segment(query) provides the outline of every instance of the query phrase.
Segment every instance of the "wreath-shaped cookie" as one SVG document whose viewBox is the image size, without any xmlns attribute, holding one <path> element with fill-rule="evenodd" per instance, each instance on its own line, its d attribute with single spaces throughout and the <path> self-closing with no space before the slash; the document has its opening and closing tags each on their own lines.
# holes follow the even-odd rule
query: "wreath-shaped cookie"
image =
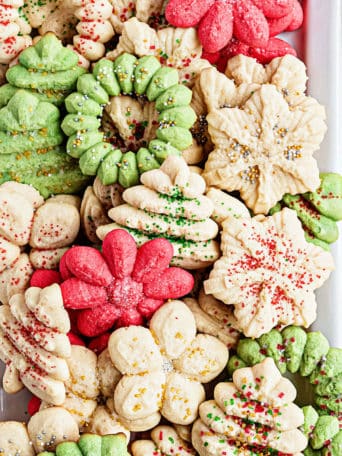
<svg viewBox="0 0 342 456">
<path fill-rule="evenodd" d="M 86 175 L 97 175 L 105 185 L 118 182 L 125 188 L 139 183 L 139 174 L 158 167 L 168 155 L 181 155 L 181 151 L 192 145 L 192 136 L 189 130 L 196 120 L 196 114 L 189 105 L 191 100 L 191 91 L 179 83 L 178 73 L 176 69 L 164 66 L 153 56 L 145 56 L 138 59 L 133 55 L 124 53 L 113 61 L 102 59 L 95 65 L 92 74 L 85 74 L 79 77 L 77 83 L 77 91 L 66 98 L 65 105 L 68 113 L 62 123 L 62 129 L 69 138 L 67 144 L 67 151 L 73 158 L 78 158 L 81 171 Z"/>
<path fill-rule="evenodd" d="M 282 374 L 288 373 L 298 375 L 310 382 L 313 388 L 313 398 L 314 406 L 308 405 L 303 407 L 304 417 L 304 423 L 301 429 L 308 438 L 308 446 L 304 454 L 308 455 L 315 454 L 318 449 L 320 454 L 336 456 L 340 454 L 342 433 L 339 429 L 341 425 L 342 415 L 341 402 L 342 352 L 340 348 L 329 347 L 329 342 L 321 332 L 306 332 L 299 326 L 289 326 L 281 331 L 273 329 L 256 340 L 247 338 L 239 341 L 237 348 L 237 355 L 232 356 L 228 363 L 228 372 L 230 377 L 237 369 L 248 366 L 252 366 L 265 361 L 266 357 L 272 358 Z"/>
</svg>

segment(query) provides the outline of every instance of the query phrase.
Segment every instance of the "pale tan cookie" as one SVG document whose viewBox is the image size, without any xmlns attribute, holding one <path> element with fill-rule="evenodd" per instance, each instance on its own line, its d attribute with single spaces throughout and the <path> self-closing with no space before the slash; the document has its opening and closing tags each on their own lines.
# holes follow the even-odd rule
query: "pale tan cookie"
<svg viewBox="0 0 342 456">
<path fill-rule="evenodd" d="M 30 36 L 31 28 L 27 22 L 20 17 L 20 10 L 24 4 L 24 0 L 0 0 L 0 64 L 8 64 L 15 59 L 22 50 L 31 45 L 32 41 Z"/>
<path fill-rule="evenodd" d="M 208 280 L 204 281 L 204 289 L 207 294 L 212 294 L 226 304 L 233 304 L 235 308 L 234 313 L 239 325 L 246 337 L 258 337 L 267 332 L 277 325 L 295 325 L 309 327 L 316 317 L 316 302 L 314 290 L 320 287 L 328 277 L 334 266 L 332 254 L 305 240 L 304 232 L 295 212 L 287 208 L 269 217 L 259 216 L 249 219 L 229 217 L 222 224 L 221 248 L 223 256 L 215 263 Z"/>
<path fill-rule="evenodd" d="M 62 255 L 66 252 L 66 247 L 72 244 L 78 235 L 80 224 L 79 206 L 80 198 L 70 195 L 59 195 L 44 201 L 38 191 L 28 185 L 12 181 L 0 184 L 0 245 L 3 250 L 3 254 L 0 260 L 0 301 L 6 305 L 13 294 L 24 292 L 29 285 L 29 281 L 34 269 L 56 269 Z M 27 254 L 20 251 L 26 244 L 31 249 Z"/>
<path fill-rule="evenodd" d="M 239 339 L 240 333 L 238 329 L 238 325 L 233 313 L 233 309 L 217 300 L 212 295 L 207 295 L 201 290 L 198 301 L 192 298 L 186 298 L 184 301 L 193 313 L 196 321 L 197 330 L 202 333 L 211 335 L 216 337 L 224 343 L 229 349 L 235 347 Z"/>
<path fill-rule="evenodd" d="M 208 129 L 215 148 L 209 155 L 203 176 L 208 184 L 230 191 L 238 190 L 246 205 L 256 213 L 267 213 L 282 197 L 286 193 L 295 194 L 315 190 L 319 185 L 319 172 L 317 163 L 312 154 L 318 149 L 326 131 L 325 116 L 318 102 L 307 111 L 291 110 L 284 98 L 273 85 L 261 85 L 242 107 L 214 109 L 207 115 Z"/>
<path fill-rule="evenodd" d="M 93 190 L 95 195 L 100 201 L 106 210 L 108 210 L 112 207 L 114 207 L 123 203 L 122 194 L 124 189 L 120 184 L 104 185 L 97 176 L 93 184 Z"/>
<path fill-rule="evenodd" d="M 266 358 L 263 362 L 250 368 L 244 368 L 236 370 L 233 375 L 233 382 L 218 383 L 214 391 L 214 400 L 206 401 L 200 405 L 200 419 L 195 422 L 192 431 L 192 442 L 200 456 L 209 456 L 223 454 L 222 451 L 232 455 L 238 447 L 239 454 L 250 454 L 254 445 L 261 446 L 263 451 L 277 451 L 288 454 L 300 455 L 307 445 L 307 440 L 304 434 L 298 429 L 304 422 L 304 416 L 302 410 L 292 402 L 296 396 L 296 389 L 288 379 L 283 378 L 271 358 Z"/>
<path fill-rule="evenodd" d="M 100 226 L 108 224 L 110 220 L 107 216 L 104 208 L 99 199 L 94 195 L 93 187 L 89 186 L 85 191 L 82 200 L 81 211 L 80 209 L 81 225 L 83 230 L 89 241 L 95 244 L 99 242 L 99 239 L 96 234 L 96 229 Z"/>
<path fill-rule="evenodd" d="M 110 20 L 116 33 L 121 33 L 125 22 L 131 18 L 136 16 L 139 21 L 148 23 L 157 26 L 162 19 L 163 7 L 165 3 L 165 0 L 109 0 L 113 7 L 113 11 Z"/>
<path fill-rule="evenodd" d="M 4 421 L 0 423 L 0 447 L 2 456 L 7 456 L 20 454 L 22 456 L 34 456 L 35 452 L 31 443 L 27 430 L 26 425 L 22 423 L 14 421 Z"/>
<path fill-rule="evenodd" d="M 210 381 L 222 371 L 228 359 L 228 351 L 224 344 L 214 337 L 202 334 L 196 335 L 196 325 L 195 320 L 191 312 L 182 301 L 171 301 L 160 308 L 153 316 L 150 323 L 150 329 L 136 326 L 117 329 L 111 336 L 108 343 L 108 348 L 113 364 L 123 375 L 116 387 L 114 394 L 115 411 L 125 420 L 125 425 L 129 424 L 134 426 L 134 422 L 139 420 L 143 422 L 159 412 L 172 423 L 183 424 L 190 424 L 195 420 L 199 404 L 204 400 L 204 390 L 202 384 Z M 145 425 L 145 430 L 151 428 Z"/>
<path fill-rule="evenodd" d="M 133 456 L 154 456 L 157 454 L 161 456 L 173 455 L 182 456 L 195 455 L 195 450 L 186 442 L 182 439 L 174 428 L 170 426 L 162 425 L 164 426 L 158 426 L 151 431 L 151 440 L 137 440 L 132 443 L 132 452 Z"/>
<path fill-rule="evenodd" d="M 29 421 L 27 427 L 29 436 L 34 448 L 37 453 L 45 451 L 54 451 L 57 445 L 62 442 L 69 441 L 77 442 L 80 436 L 78 426 L 72 415 L 62 407 L 52 407 L 40 411 L 34 414 Z"/>
<path fill-rule="evenodd" d="M 114 411 L 110 410 L 107 406 L 99 405 L 96 409 L 87 428 L 86 432 L 94 433 L 99 435 L 116 434 L 121 432 L 125 434 L 128 443 L 130 439 L 130 432 L 120 423 L 118 415 Z"/>
<path fill-rule="evenodd" d="M 73 43 L 76 50 L 86 59 L 90 61 L 98 61 L 105 53 L 105 48 L 104 43 L 108 42 L 115 34 L 109 19 L 112 13 L 112 6 L 108 0 L 64 0 L 77 7 L 74 13 L 75 16 L 79 21 L 76 27 L 78 34 L 73 37 Z"/>
<path fill-rule="evenodd" d="M 71 354 L 67 361 L 69 369 L 70 375 L 69 379 L 65 382 L 66 394 L 66 398 L 61 406 L 71 414 L 77 423 L 80 429 L 84 429 L 91 420 L 91 418 L 97 407 L 97 399 L 99 395 L 99 384 L 97 368 L 97 357 L 95 353 L 85 347 L 76 345 L 71 345 Z M 51 407 L 51 403 L 43 402 L 40 408 L 41 410 L 46 408 Z"/>
<path fill-rule="evenodd" d="M 244 218 L 249 218 L 250 216 L 249 212 L 246 206 L 240 201 L 236 198 L 228 194 L 221 190 L 212 187 L 206 192 L 206 196 L 212 201 L 214 206 L 214 210 L 212 214 L 212 217 L 220 226 L 227 217 Z"/>
<path fill-rule="evenodd" d="M 212 201 L 204 195 L 205 185 L 203 178 L 198 174 L 190 170 L 183 158 L 170 156 L 163 163 L 160 168 L 146 172 L 141 175 L 142 184 L 125 190 L 122 196 L 125 203 L 109 210 L 108 215 L 116 224 L 98 228 L 97 234 L 102 240 L 105 233 L 117 227 L 126 228 L 133 236 L 139 244 L 146 242 L 150 236 L 168 236 L 175 249 L 172 264 L 190 269 L 198 269 L 209 265 L 217 259 L 219 255 L 218 245 L 214 239 L 218 232 L 218 225 L 210 218 L 214 207 Z"/>
<path fill-rule="evenodd" d="M 97 371 L 101 393 L 105 397 L 112 397 L 114 393 L 115 388 L 121 377 L 121 373 L 117 370 L 111 360 L 108 348 L 107 348 L 98 356 L 97 365 Z"/>
<path fill-rule="evenodd" d="M 64 383 L 69 377 L 69 368 L 67 362 L 71 352 L 70 342 L 66 334 L 70 329 L 70 323 L 68 315 L 63 306 L 62 294 L 58 285 L 54 284 L 43 289 L 32 287 L 26 290 L 25 294 L 17 294 L 11 297 L 8 305 L 0 306 L 0 359 L 9 367 L 18 371 L 18 377 L 25 386 L 34 394 L 44 401 L 57 405 L 63 404 L 65 397 L 65 387 Z M 2 386 L 6 388 L 6 383 Z"/>
</svg>

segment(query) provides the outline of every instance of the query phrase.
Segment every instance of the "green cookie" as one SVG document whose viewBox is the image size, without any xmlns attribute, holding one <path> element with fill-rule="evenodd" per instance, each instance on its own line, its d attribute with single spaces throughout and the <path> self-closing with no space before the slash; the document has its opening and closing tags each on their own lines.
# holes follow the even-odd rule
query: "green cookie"
<svg viewBox="0 0 342 456">
<path fill-rule="evenodd" d="M 161 67 L 153 76 L 148 86 L 146 93 L 147 97 L 149 101 L 153 101 L 157 99 L 162 93 L 170 87 L 178 83 L 178 73 L 176 69 L 168 67 Z"/>
<path fill-rule="evenodd" d="M 137 62 L 134 72 L 134 89 L 136 94 L 140 95 L 144 94 L 154 74 L 158 71 L 161 66 L 160 62 L 153 56 L 145 56 L 140 58 Z"/>
<path fill-rule="evenodd" d="M 134 79 L 134 73 L 137 61 L 136 57 L 130 54 L 124 53 L 115 59 L 114 64 L 114 73 L 115 73 L 122 91 L 125 94 L 129 94 L 133 93 Z"/>
<path fill-rule="evenodd" d="M 188 88 L 183 85 L 175 84 L 163 92 L 156 100 L 156 110 L 160 112 L 171 108 L 183 106 L 187 106 L 190 104 L 192 97 L 192 91 Z"/>
</svg>

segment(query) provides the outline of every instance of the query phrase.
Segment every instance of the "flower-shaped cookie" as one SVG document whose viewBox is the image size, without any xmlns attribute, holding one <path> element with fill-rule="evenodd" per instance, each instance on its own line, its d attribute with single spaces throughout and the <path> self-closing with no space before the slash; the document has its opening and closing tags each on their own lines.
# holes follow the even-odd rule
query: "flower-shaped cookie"
<svg viewBox="0 0 342 456">
<path fill-rule="evenodd" d="M 132 236 L 123 230 L 113 230 L 105 237 L 102 247 L 102 253 L 91 247 L 76 246 L 69 250 L 62 258 L 60 267 L 62 276 L 65 280 L 61 285 L 65 308 L 82 310 L 78 315 L 77 323 L 80 332 L 87 336 L 95 336 L 104 332 L 112 327 L 116 321 L 119 326 L 143 324 L 144 317 L 150 317 L 163 303 L 166 299 L 181 297 L 190 292 L 193 286 L 193 277 L 187 272 L 179 268 L 170 268 L 169 264 L 173 254 L 173 247 L 166 239 L 156 239 L 149 242 L 138 249 Z"/>
<path fill-rule="evenodd" d="M 223 342 L 229 349 L 233 348 L 237 345 L 240 335 L 237 322 L 234 316 L 232 306 L 228 306 L 215 299 L 212 295 L 206 295 L 203 290 L 201 290 L 197 300 L 193 298 L 185 298 L 184 301 L 195 316 L 197 330 L 202 333 L 213 335 Z"/>
<path fill-rule="evenodd" d="M 250 219 L 229 217 L 222 223 L 223 229 L 221 247 L 223 255 L 215 264 L 208 279 L 204 283 L 205 292 L 213 295 L 227 304 L 232 304 L 236 307 L 234 313 L 240 327 L 247 337 L 259 337 L 276 326 L 294 324 L 307 327 L 316 319 L 316 302 L 314 290 L 320 287 L 328 277 L 334 266 L 331 254 L 305 240 L 304 232 L 295 212 L 286 208 L 270 217 L 258 216 Z"/>
<path fill-rule="evenodd" d="M 121 36 L 118 45 L 114 50 L 107 53 L 106 57 L 110 59 L 114 59 L 123 53 L 131 53 L 139 57 L 147 55 L 154 55 L 162 64 L 178 69 L 180 82 L 188 86 L 192 86 L 196 77 L 203 68 L 210 67 L 209 61 L 201 58 L 202 48 L 197 36 L 195 28 L 185 28 L 187 29 L 169 27 L 161 29 L 157 31 L 148 26 L 148 24 L 141 22 L 136 18 L 132 18 L 124 23 Z"/>
<path fill-rule="evenodd" d="M 99 394 L 99 380 L 97 370 L 97 357 L 95 353 L 89 349 L 85 347 L 77 345 L 72 345 L 70 357 L 66 360 L 68 365 L 70 375 L 68 380 L 65 382 L 66 398 L 64 402 L 59 405 L 71 414 L 77 423 L 80 429 L 84 429 L 92 419 L 92 417 L 97 407 L 97 401 Z M 51 407 L 50 403 L 43 401 L 40 406 L 40 410 Z"/>
<path fill-rule="evenodd" d="M 218 383 L 214 391 L 214 400 L 206 401 L 200 405 L 200 419 L 195 422 L 192 431 L 192 442 L 200 456 L 227 455 L 241 454 L 245 455 L 256 454 L 284 454 L 298 455 L 306 448 L 307 440 L 304 434 L 297 428 L 304 423 L 304 415 L 301 409 L 293 403 L 296 396 L 296 389 L 288 379 L 283 378 L 271 358 L 266 358 L 263 362 L 252 367 L 242 368 L 235 371 L 233 375 L 233 382 Z"/>
<path fill-rule="evenodd" d="M 270 0 L 266 1 L 256 0 L 169 0 L 165 10 L 165 15 L 168 22 L 177 27 L 192 27 L 198 25 L 198 35 L 205 51 L 211 53 L 216 53 L 229 43 L 233 36 L 249 46 L 254 47 L 266 47 L 270 37 L 287 29 L 293 30 L 301 25 L 302 16 L 300 6 L 296 0 Z"/>
<path fill-rule="evenodd" d="M 115 389 L 114 396 L 114 404 L 121 421 L 131 430 L 135 430 L 135 423 L 143 421 L 148 422 L 152 415 L 160 418 L 159 412 L 172 423 L 181 424 L 189 424 L 193 422 L 197 415 L 199 405 L 205 398 L 204 388 L 201 383 L 206 383 L 214 379 L 223 369 L 228 359 L 228 351 L 225 345 L 213 336 L 200 334 L 196 336 L 196 325 L 194 317 L 186 305 L 180 301 L 171 301 L 160 308 L 153 316 L 150 323 L 150 329 L 139 326 L 133 326 L 116 330 L 109 339 L 108 348 L 112 362 L 123 375 Z M 144 430 L 151 429 L 148 425 Z"/>
<path fill-rule="evenodd" d="M 207 116 L 209 134 L 215 146 L 206 163 L 203 176 L 208 184 L 230 191 L 238 190 L 247 206 L 257 213 L 266 213 L 287 193 L 293 194 L 314 191 L 319 185 L 319 173 L 316 161 L 311 155 L 318 149 L 326 130 L 324 113 L 318 104 L 313 104 L 308 111 L 292 110 L 283 97 L 273 85 L 261 85 L 241 107 L 214 109 Z"/>
<path fill-rule="evenodd" d="M 17 377 L 17 392 L 24 385 L 35 395 L 41 399 L 55 405 L 61 405 L 65 399 L 65 387 L 64 382 L 69 379 L 69 369 L 66 359 L 70 357 L 71 349 L 69 340 L 66 334 L 70 329 L 70 321 L 67 313 L 63 307 L 62 294 L 59 286 L 55 284 L 43 289 L 36 287 L 29 287 L 24 294 L 17 294 L 11 297 L 8 305 L 0 306 L 0 359 L 7 365 L 6 369 L 12 369 L 10 378 Z M 5 390 L 11 393 L 15 392 L 12 385 L 4 381 L 3 385 Z"/>
<path fill-rule="evenodd" d="M 190 169 L 183 158 L 170 155 L 163 163 L 160 168 L 146 172 L 141 175 L 141 182 L 145 185 L 135 186 L 125 190 L 122 196 L 125 203 L 111 209 L 108 214 L 115 223 L 99 227 L 96 234 L 102 239 L 112 229 L 123 228 L 130 232 L 140 246 L 152 238 L 162 236 L 169 239 L 174 248 L 174 255 L 171 264 L 189 269 L 198 269 L 212 264 L 219 256 L 219 245 L 214 239 L 218 232 L 218 226 L 210 217 L 213 211 L 213 203 L 204 195 L 205 183 L 202 177 Z"/>
<path fill-rule="evenodd" d="M 189 443 L 183 440 L 181 436 L 178 433 L 176 429 L 170 426 L 162 425 L 163 426 L 158 426 L 151 431 L 151 440 L 137 440 L 132 443 L 132 452 L 133 456 L 165 456 L 169 455 L 184 456 L 195 455 L 195 451 Z"/>
<path fill-rule="evenodd" d="M 58 262 L 69 246 L 75 239 L 78 233 L 80 224 L 80 217 L 77 206 L 79 201 L 77 197 L 69 195 L 59 195 L 44 201 L 40 194 L 35 189 L 28 185 L 15 182 L 6 182 L 0 186 L 0 244 L 3 251 L 0 267 L 0 300 L 3 304 L 7 304 L 12 295 L 24 291 L 27 287 L 34 268 L 54 269 L 58 267 Z M 30 249 L 27 253 L 21 253 L 21 249 L 27 245 Z"/>
</svg>

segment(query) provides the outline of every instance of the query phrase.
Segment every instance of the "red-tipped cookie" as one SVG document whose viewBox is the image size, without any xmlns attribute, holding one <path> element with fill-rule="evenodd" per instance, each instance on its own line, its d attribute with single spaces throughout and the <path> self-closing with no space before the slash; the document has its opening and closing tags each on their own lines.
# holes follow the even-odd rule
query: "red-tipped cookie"
<svg viewBox="0 0 342 456">
<path fill-rule="evenodd" d="M 114 230 L 107 235 L 103 242 L 103 254 L 90 247 L 76 247 L 69 250 L 62 259 L 62 265 L 74 276 L 67 279 L 61 284 L 61 288 L 65 307 L 69 309 L 80 309 L 77 318 L 77 326 L 80 333 L 88 337 L 98 336 L 115 326 L 141 325 L 145 318 L 150 318 L 155 311 L 169 298 L 175 299 L 187 294 L 191 291 L 194 281 L 192 275 L 181 268 L 169 267 L 173 252 L 173 248 L 170 242 L 164 239 L 156 239 L 148 242 L 138 249 L 133 238 L 125 230 Z"/>
</svg>

